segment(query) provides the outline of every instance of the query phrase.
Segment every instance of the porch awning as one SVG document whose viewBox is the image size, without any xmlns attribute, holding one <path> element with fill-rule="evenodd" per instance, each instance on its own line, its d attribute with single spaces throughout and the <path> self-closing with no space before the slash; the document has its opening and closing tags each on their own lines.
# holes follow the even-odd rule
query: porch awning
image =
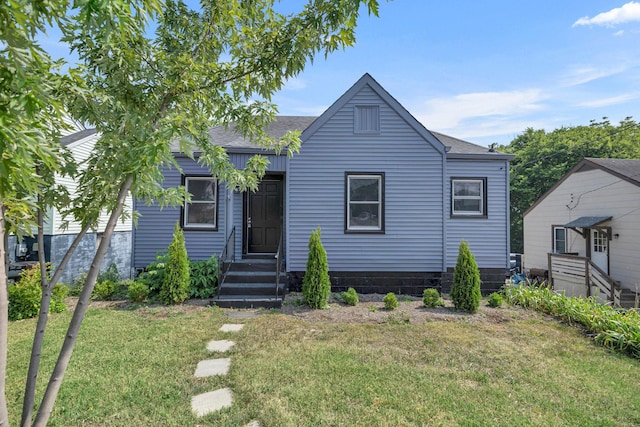
<svg viewBox="0 0 640 427">
<path fill-rule="evenodd" d="M 565 228 L 592 228 L 604 222 L 611 220 L 613 216 L 583 216 L 585 217 L 580 217 L 564 225 Z"/>
</svg>

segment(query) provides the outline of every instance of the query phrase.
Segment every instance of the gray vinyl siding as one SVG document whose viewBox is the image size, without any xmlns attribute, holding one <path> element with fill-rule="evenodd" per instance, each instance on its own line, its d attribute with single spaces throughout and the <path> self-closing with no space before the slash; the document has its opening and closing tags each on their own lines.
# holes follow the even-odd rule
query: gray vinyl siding
<svg viewBox="0 0 640 427">
<path fill-rule="evenodd" d="M 411 127 L 370 88 L 366 85 L 303 144 L 300 153 L 291 159 L 287 176 L 288 201 L 286 214 L 288 219 L 287 240 L 287 271 L 304 271 L 308 252 L 307 248 L 309 235 L 318 225 L 322 227 L 322 242 L 327 252 L 329 267 L 331 271 L 384 271 L 389 272 L 414 271 L 441 271 L 443 263 L 443 215 L 442 206 L 443 156 Z M 345 172 L 385 173 L 385 234 L 352 234 L 344 232 L 345 202 Z M 354 109 L 355 105 L 380 105 L 380 132 L 376 134 L 354 134 Z"/>
<path fill-rule="evenodd" d="M 156 204 L 148 205 L 136 200 L 135 209 L 141 214 L 135 232 L 134 243 L 133 266 L 137 268 L 143 267 L 154 261 L 157 253 L 168 248 L 171 242 L 175 223 L 180 220 L 181 207 L 166 207 L 161 210 Z M 215 254 L 220 254 L 231 230 L 227 230 L 226 206 L 227 200 L 227 189 L 223 182 L 218 185 L 217 231 L 200 231 L 184 230 L 186 248 L 190 259 L 205 259 Z M 241 259 L 242 243 L 242 206 L 243 194 L 235 192 L 232 199 L 234 204 L 232 226 L 236 226 L 236 257 Z M 185 175 L 208 175 L 208 169 L 187 158 L 181 157 L 177 159 Z M 164 173 L 165 179 L 163 186 L 167 188 L 179 186 L 183 183 L 180 172 L 175 169 L 166 169 Z M 286 156 L 266 155 L 271 162 L 268 171 L 285 171 Z M 251 154 L 231 154 L 230 159 L 236 168 L 244 168 Z"/>
<path fill-rule="evenodd" d="M 508 216 L 508 162 L 501 161 L 455 160 L 447 160 L 446 198 L 447 250 L 447 267 L 455 266 L 460 240 L 468 241 L 471 250 L 480 268 L 508 268 L 508 243 L 509 239 Z M 487 218 L 451 218 L 451 177 L 487 178 Z"/>
</svg>

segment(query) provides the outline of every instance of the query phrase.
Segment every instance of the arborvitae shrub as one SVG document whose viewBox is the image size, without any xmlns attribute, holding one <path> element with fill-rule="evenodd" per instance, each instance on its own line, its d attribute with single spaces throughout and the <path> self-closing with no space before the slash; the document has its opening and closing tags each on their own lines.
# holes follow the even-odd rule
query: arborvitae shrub
<svg viewBox="0 0 640 427">
<path fill-rule="evenodd" d="M 331 286 L 330 282 L 327 255 L 321 241 L 321 229 L 319 227 L 311 233 L 308 245 L 309 252 L 306 267 L 306 271 L 303 280 L 302 287 L 303 297 L 305 301 L 310 307 L 318 309 L 326 307 L 329 299 Z"/>
<path fill-rule="evenodd" d="M 441 300 L 440 295 L 437 289 L 432 288 L 428 288 L 423 291 L 423 303 L 425 307 L 431 308 L 440 307 L 444 305 L 443 301 Z"/>
<path fill-rule="evenodd" d="M 344 299 L 345 304 L 352 306 L 356 306 L 359 302 L 359 298 L 357 293 L 354 288 L 349 287 L 347 291 L 342 293 L 343 301 Z"/>
<path fill-rule="evenodd" d="M 173 241 L 169 247 L 168 254 L 168 260 L 165 266 L 165 273 L 160 292 L 160 298 L 163 303 L 168 304 L 178 304 L 183 302 L 189 297 L 190 271 L 190 267 L 185 244 L 184 236 L 181 228 L 176 221 L 174 229 Z"/>
<path fill-rule="evenodd" d="M 494 307 L 494 308 L 502 306 L 502 305 L 504 301 L 503 296 L 499 293 L 495 292 L 491 294 L 490 294 L 487 302 L 490 307 Z"/>
<path fill-rule="evenodd" d="M 478 267 L 466 241 L 461 241 L 456 265 L 454 271 L 451 295 L 454 305 L 457 310 L 467 311 L 472 313 L 477 311 L 481 299 L 480 282 L 480 273 Z"/>
<path fill-rule="evenodd" d="M 386 309 L 391 310 L 395 310 L 398 306 L 398 301 L 396 296 L 394 293 L 390 292 L 391 293 L 387 293 L 383 300 Z"/>
<path fill-rule="evenodd" d="M 149 289 L 147 285 L 143 283 L 138 281 L 134 281 L 129 285 L 128 290 L 128 297 L 130 301 L 136 303 L 140 303 L 144 302 L 147 298 L 149 294 Z"/>
</svg>

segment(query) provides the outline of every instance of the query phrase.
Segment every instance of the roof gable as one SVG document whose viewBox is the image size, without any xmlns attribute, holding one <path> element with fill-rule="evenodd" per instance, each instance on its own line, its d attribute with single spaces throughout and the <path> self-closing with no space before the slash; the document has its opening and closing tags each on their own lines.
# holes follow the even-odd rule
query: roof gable
<svg viewBox="0 0 640 427">
<path fill-rule="evenodd" d="M 601 170 L 628 182 L 640 187 L 640 160 L 630 159 L 616 159 L 594 158 L 584 158 L 559 180 L 537 200 L 523 213 L 523 217 L 537 206 L 550 194 L 574 173 L 597 169 Z"/>
<path fill-rule="evenodd" d="M 319 129 L 323 126 L 357 94 L 367 85 L 385 102 L 411 127 L 426 141 L 432 145 L 438 152 L 444 154 L 446 151 L 444 144 L 429 131 L 419 122 L 369 74 L 365 73 L 358 81 L 341 96 L 320 116 L 308 127 L 302 132 L 301 139 L 303 142 L 307 140 Z"/>
</svg>

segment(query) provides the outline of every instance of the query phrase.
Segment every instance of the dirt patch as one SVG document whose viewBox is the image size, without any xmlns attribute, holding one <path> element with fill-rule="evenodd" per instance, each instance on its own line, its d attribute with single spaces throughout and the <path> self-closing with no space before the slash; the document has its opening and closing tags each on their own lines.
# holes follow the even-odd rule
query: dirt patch
<svg viewBox="0 0 640 427">
<path fill-rule="evenodd" d="M 432 321 L 454 321 L 496 323 L 502 323 L 536 316 L 536 312 L 525 310 L 519 307 L 504 305 L 498 308 L 491 308 L 486 305 L 486 300 L 482 301 L 477 313 L 472 314 L 455 311 L 452 301 L 446 298 L 444 299 L 445 307 L 431 308 L 424 307 L 421 298 L 406 296 L 399 297 L 399 307 L 395 310 L 386 310 L 384 304 L 382 294 L 359 294 L 359 303 L 355 306 L 349 306 L 341 302 L 337 294 L 332 294 L 327 310 L 314 310 L 304 304 L 300 293 L 291 293 L 286 296 L 282 309 L 282 313 L 312 322 L 367 323 L 420 323 Z"/>
</svg>

